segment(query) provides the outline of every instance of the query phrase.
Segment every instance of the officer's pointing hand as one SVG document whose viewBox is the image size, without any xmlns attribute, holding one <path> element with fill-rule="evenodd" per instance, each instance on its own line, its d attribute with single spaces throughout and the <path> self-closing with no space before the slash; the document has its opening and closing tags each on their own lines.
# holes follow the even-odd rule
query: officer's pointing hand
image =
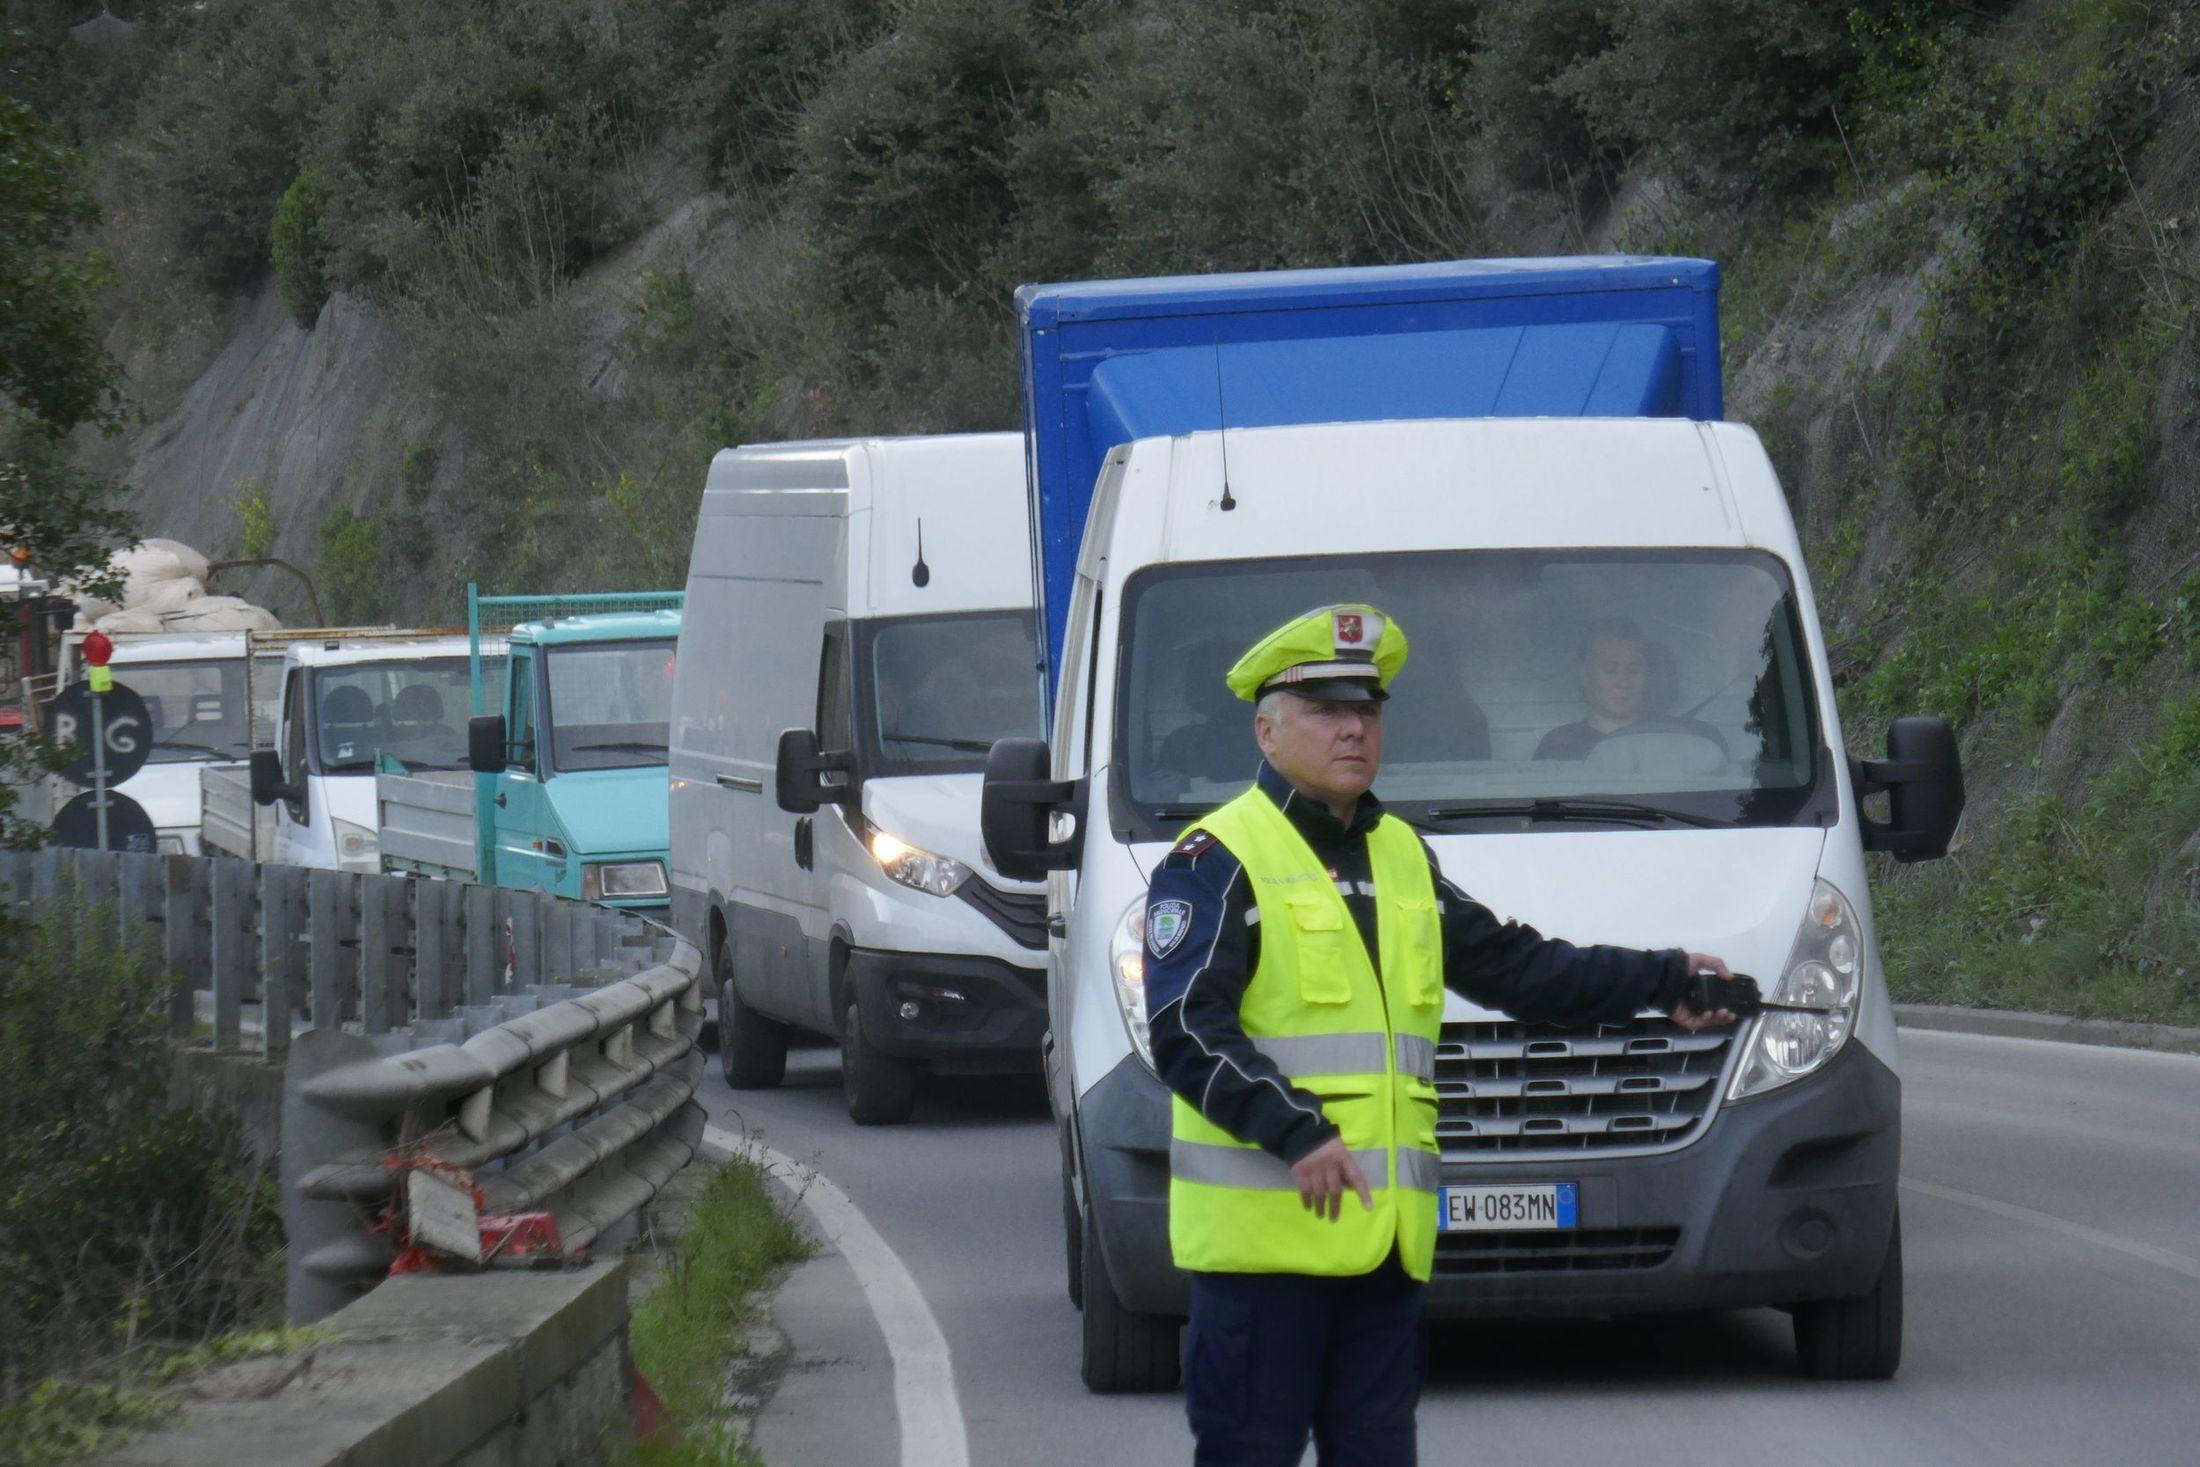
<svg viewBox="0 0 2200 1467">
<path fill-rule="evenodd" d="M 1698 1011 L 1685 999 L 1672 1010 L 1671 1017 L 1675 1023 L 1692 1032 L 1707 1028 L 1736 1023 L 1738 1015 L 1726 1008 Z M 1689 974 L 1709 974 L 1718 979 L 1731 979 L 1733 975 L 1728 965 L 1720 958 L 1714 955 L 1690 952 L 1686 955 Z"/>
<path fill-rule="evenodd" d="M 1339 1216 L 1344 1195 L 1347 1191 L 1356 1192 L 1364 1209 L 1372 1212 L 1373 1202 L 1369 1184 L 1340 1137 L 1332 1137 L 1293 1165 L 1292 1170 L 1304 1207 L 1333 1221 Z"/>
</svg>

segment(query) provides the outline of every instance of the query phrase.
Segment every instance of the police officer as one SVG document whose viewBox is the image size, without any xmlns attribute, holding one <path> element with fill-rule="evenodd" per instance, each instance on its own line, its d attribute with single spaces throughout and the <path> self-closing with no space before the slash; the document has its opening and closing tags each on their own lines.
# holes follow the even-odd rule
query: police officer
<svg viewBox="0 0 2200 1467">
<path fill-rule="evenodd" d="M 1185 1389 L 1197 1464 L 1296 1464 L 1311 1433 L 1323 1467 L 1386 1467 L 1415 1461 L 1414 1411 L 1426 1364 L 1420 1309 L 1434 1254 L 1440 1162 L 1435 1137 L 1434 1059 L 1446 987 L 1525 1021 L 1574 1025 L 1627 1019 L 1648 1006 L 1690 1028 L 1732 1022 L 1738 990 L 1692 1009 L 1685 993 L 1697 971 L 1753 989 L 1707 954 L 1575 946 L 1496 917 L 1444 879 L 1429 848 L 1369 792 L 1381 761 L 1383 703 L 1408 651 L 1403 631 L 1373 606 L 1336 604 L 1296 617 L 1251 648 L 1226 675 L 1232 692 L 1256 705 L 1253 730 L 1263 756 L 1253 787 L 1190 828 L 1153 875 L 1147 908 L 1145 973 L 1154 1062 L 1173 1093 L 1169 1234 L 1176 1263 L 1192 1275 Z"/>
</svg>

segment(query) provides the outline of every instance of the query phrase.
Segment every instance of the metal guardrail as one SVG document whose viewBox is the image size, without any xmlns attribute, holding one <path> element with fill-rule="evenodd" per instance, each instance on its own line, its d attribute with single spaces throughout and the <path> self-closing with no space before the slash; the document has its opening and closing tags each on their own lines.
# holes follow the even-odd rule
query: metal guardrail
<svg viewBox="0 0 2200 1467">
<path fill-rule="evenodd" d="M 397 876 L 256 865 L 242 860 L 52 849 L 0 853 L 0 907 L 26 918 L 59 901 L 109 906 L 119 939 L 144 945 L 167 975 L 170 1028 L 180 1038 L 209 1037 L 220 1050 L 250 1050 L 285 1067 L 281 1152 L 290 1258 L 289 1308 L 298 1323 L 338 1308 L 387 1270 L 397 1251 L 384 1223 L 403 1166 L 425 1155 L 470 1173 L 482 1191 L 483 1213 L 551 1212 L 568 1251 L 593 1244 L 649 1199 L 693 1155 L 704 1121 L 693 1095 L 702 1071 L 700 954 L 666 929 L 634 914 L 529 892 Z"/>
</svg>

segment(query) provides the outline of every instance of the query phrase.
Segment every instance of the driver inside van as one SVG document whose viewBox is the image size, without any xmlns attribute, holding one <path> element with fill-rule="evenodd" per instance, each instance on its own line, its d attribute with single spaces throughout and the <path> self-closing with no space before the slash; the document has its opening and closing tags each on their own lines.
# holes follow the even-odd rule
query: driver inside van
<svg viewBox="0 0 2200 1467">
<path fill-rule="evenodd" d="M 1579 721 L 1550 729 L 1536 745 L 1535 760 L 1584 760 L 1609 737 L 1676 732 L 1708 741 L 1726 753 L 1726 741 L 1713 726 L 1691 719 L 1662 716 L 1653 697 L 1651 643 L 1633 623 L 1614 619 L 1591 624 L 1582 637 L 1576 668 L 1588 716 Z"/>
</svg>

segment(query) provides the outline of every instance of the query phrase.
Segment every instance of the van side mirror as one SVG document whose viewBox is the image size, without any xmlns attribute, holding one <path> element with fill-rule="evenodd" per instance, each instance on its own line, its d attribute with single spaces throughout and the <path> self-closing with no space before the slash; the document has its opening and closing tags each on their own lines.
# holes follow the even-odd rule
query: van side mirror
<svg viewBox="0 0 2200 1467">
<path fill-rule="evenodd" d="M 280 754 L 275 750 L 257 750 L 250 755 L 249 774 L 251 796 L 255 804 L 264 807 L 286 800 L 295 801 L 303 797 L 300 787 L 284 782 Z"/>
<path fill-rule="evenodd" d="M 495 774 L 503 772 L 508 764 L 508 736 L 505 716 L 501 714 L 486 714 L 469 718 L 467 766 L 477 774 Z"/>
<path fill-rule="evenodd" d="M 981 798 L 981 836 L 987 857 L 1002 875 L 1017 880 L 1039 880 L 1049 871 L 1075 869 L 1081 832 L 1085 786 L 1083 782 L 1049 780 L 1050 751 L 1043 739 L 1013 738 L 995 741 L 986 759 Z M 1080 829 L 1063 841 L 1052 841 L 1049 828 L 1053 816 L 1066 813 L 1076 819 Z"/>
<path fill-rule="evenodd" d="M 1964 810 L 1965 794 L 1957 740 L 1948 722 L 1936 716 L 1897 719 L 1888 732 L 1886 760 L 1851 760 L 1852 779 L 1858 799 L 1884 791 L 1890 796 L 1890 819 L 1884 823 L 1863 819 L 1863 843 L 1867 850 L 1888 852 L 1901 864 L 1941 858 L 1947 854 Z"/>
<path fill-rule="evenodd" d="M 825 775 L 845 771 L 849 764 L 846 754 L 822 751 L 817 734 L 813 730 L 797 728 L 782 731 L 777 746 L 775 773 L 775 796 L 780 809 L 797 814 L 811 814 L 839 793 L 826 783 Z"/>
</svg>

